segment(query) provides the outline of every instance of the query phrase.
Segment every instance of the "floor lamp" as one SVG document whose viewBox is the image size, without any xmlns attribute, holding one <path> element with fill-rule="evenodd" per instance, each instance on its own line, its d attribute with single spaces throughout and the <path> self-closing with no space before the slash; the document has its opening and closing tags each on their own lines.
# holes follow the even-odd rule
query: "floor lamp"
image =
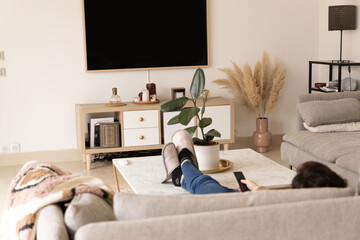
<svg viewBox="0 0 360 240">
<path fill-rule="evenodd" d="M 355 30 L 356 28 L 356 6 L 354 5 L 337 5 L 335 6 L 329 6 L 328 31 L 332 31 L 339 30 L 340 32 L 340 59 L 338 62 L 342 63 L 343 62 L 342 57 L 342 31 L 345 30 Z"/>
</svg>

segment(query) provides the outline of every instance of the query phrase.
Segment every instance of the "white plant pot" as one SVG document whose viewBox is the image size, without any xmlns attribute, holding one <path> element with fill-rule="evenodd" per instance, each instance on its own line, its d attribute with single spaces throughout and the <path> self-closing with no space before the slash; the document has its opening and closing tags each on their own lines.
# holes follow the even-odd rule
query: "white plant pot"
<svg viewBox="0 0 360 240">
<path fill-rule="evenodd" d="M 215 170 L 219 168 L 219 149 L 220 144 L 216 143 L 218 144 L 212 145 L 194 145 L 195 152 L 197 159 L 200 171 L 213 170 Z"/>
</svg>

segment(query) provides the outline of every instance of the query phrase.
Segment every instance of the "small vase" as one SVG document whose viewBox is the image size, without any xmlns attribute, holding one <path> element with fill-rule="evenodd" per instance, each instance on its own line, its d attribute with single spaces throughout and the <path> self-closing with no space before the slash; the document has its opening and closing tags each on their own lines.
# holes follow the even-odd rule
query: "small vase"
<svg viewBox="0 0 360 240">
<path fill-rule="evenodd" d="M 111 104 L 117 104 L 121 103 L 121 99 L 120 96 L 117 95 L 117 88 L 112 88 L 112 92 L 113 94 L 110 98 L 110 100 L 109 100 Z"/>
<path fill-rule="evenodd" d="M 266 118 L 257 118 L 256 121 L 256 130 L 253 134 L 253 142 L 258 152 L 263 153 L 268 152 L 269 148 L 269 147 L 271 144 L 272 139 L 272 135 L 270 131 L 268 129 L 268 119 Z"/>
<path fill-rule="evenodd" d="M 201 171 L 211 170 L 215 170 L 219 169 L 219 143 L 215 143 L 217 144 L 209 145 L 198 145 L 194 144 L 194 148 L 198 163 L 200 172 Z"/>
</svg>

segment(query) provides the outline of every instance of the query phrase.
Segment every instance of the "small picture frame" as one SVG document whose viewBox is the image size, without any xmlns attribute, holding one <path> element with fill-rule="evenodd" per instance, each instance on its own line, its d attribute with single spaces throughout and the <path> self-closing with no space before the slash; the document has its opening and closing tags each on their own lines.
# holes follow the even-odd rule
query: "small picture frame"
<svg viewBox="0 0 360 240">
<path fill-rule="evenodd" d="M 171 95 L 172 99 L 180 98 L 181 97 L 185 97 L 185 88 L 171 88 Z"/>
</svg>

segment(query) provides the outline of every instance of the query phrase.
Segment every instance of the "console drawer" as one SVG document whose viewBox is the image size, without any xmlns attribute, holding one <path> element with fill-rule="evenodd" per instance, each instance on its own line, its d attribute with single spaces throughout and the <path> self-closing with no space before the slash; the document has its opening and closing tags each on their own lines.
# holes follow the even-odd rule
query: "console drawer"
<svg viewBox="0 0 360 240">
<path fill-rule="evenodd" d="M 124 147 L 138 146 L 151 145 L 155 145 L 160 144 L 159 139 L 159 128 L 142 128 L 140 129 L 124 129 Z"/>
<path fill-rule="evenodd" d="M 159 111 L 157 110 L 145 110 L 141 111 L 124 111 L 123 114 L 123 129 L 141 128 L 145 128 L 154 127 L 158 128 L 159 126 Z"/>
</svg>

